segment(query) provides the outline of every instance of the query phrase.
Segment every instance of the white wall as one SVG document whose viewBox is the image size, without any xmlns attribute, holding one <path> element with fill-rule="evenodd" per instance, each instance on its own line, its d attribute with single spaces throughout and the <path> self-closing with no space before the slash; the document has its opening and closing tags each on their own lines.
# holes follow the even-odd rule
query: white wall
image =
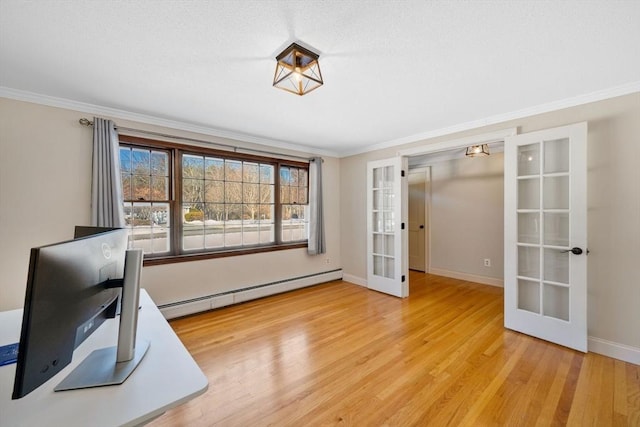
<svg viewBox="0 0 640 427">
<path fill-rule="evenodd" d="M 0 98 L 0 273 L 0 310 L 23 307 L 30 248 L 72 238 L 75 225 L 88 225 L 90 217 L 90 193 L 92 129 L 78 125 L 78 118 L 92 116 L 81 112 Z M 164 304 L 341 268 L 340 241 L 339 193 L 340 173 L 338 159 L 325 157 L 323 174 L 327 248 L 327 255 L 311 257 L 306 254 L 305 249 L 296 249 L 199 261 L 178 263 L 143 268 L 142 283 L 157 304 Z M 245 146 L 249 144 L 121 120 L 115 121 L 122 126 L 157 131 L 170 134 Z"/>
<path fill-rule="evenodd" d="M 640 143 L 640 92 L 625 96 L 507 122 L 460 133 L 340 159 L 341 171 L 342 264 L 345 277 L 352 277 L 362 281 L 366 280 L 366 161 L 392 157 L 399 150 L 518 126 L 523 133 L 585 121 L 589 122 L 588 145 L 588 238 L 590 253 L 588 260 L 588 335 L 593 339 L 627 348 L 636 357 L 640 357 L 640 271 L 637 266 L 640 259 L 640 170 L 637 153 Z"/>
</svg>

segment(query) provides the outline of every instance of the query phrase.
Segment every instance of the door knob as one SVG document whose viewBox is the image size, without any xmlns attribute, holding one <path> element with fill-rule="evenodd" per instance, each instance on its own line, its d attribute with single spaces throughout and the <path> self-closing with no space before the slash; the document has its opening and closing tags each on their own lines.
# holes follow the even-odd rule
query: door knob
<svg viewBox="0 0 640 427">
<path fill-rule="evenodd" d="M 420 229 L 424 229 L 424 225 L 420 225 L 419 227 Z"/>
<path fill-rule="evenodd" d="M 582 249 L 578 247 L 575 247 L 569 250 L 561 251 L 564 253 L 570 252 L 575 255 L 579 255 L 583 253 L 583 251 Z"/>
</svg>

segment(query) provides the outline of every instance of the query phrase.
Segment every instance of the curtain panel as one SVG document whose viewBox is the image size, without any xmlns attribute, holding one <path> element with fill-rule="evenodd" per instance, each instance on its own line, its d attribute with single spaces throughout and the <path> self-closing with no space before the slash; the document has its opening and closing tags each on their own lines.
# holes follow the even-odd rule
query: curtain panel
<svg viewBox="0 0 640 427">
<path fill-rule="evenodd" d="M 325 233 L 323 207 L 322 165 L 323 159 L 319 157 L 315 157 L 310 160 L 309 169 L 309 206 L 310 212 L 308 246 L 308 254 L 313 255 L 323 254 L 326 252 Z"/>
<path fill-rule="evenodd" d="M 93 148 L 92 183 L 91 224 L 100 227 L 124 227 L 125 225 L 119 159 L 119 138 L 113 121 L 100 118 L 94 118 L 93 125 Z"/>
</svg>

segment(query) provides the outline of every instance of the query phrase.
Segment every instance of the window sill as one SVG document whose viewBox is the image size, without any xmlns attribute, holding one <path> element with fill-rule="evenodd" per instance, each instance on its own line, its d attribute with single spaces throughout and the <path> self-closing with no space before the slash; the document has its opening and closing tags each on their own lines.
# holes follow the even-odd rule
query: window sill
<svg viewBox="0 0 640 427">
<path fill-rule="evenodd" d="M 187 254 L 168 256 L 144 258 L 143 266 L 150 266 L 203 260 L 236 256 L 292 249 L 305 248 L 308 246 L 307 241 L 302 241 L 289 244 L 284 244 L 268 246 L 263 246 L 251 248 L 246 248 L 222 251 L 201 253 Z"/>
</svg>

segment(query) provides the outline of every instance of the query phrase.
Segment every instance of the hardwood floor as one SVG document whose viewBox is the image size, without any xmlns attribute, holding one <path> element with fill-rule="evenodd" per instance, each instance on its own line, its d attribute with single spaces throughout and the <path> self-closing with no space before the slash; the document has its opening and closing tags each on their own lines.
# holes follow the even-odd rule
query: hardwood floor
<svg viewBox="0 0 640 427">
<path fill-rule="evenodd" d="M 640 426 L 640 367 L 592 353 L 584 354 L 504 329 L 502 289 L 448 278 L 410 272 L 410 297 L 402 300 L 338 281 L 172 321 L 172 326 L 210 380 L 208 392 L 153 421 L 152 426 L 311 426 L 322 425 L 369 426 L 545 426 L 549 425 L 592 426 Z"/>
</svg>

